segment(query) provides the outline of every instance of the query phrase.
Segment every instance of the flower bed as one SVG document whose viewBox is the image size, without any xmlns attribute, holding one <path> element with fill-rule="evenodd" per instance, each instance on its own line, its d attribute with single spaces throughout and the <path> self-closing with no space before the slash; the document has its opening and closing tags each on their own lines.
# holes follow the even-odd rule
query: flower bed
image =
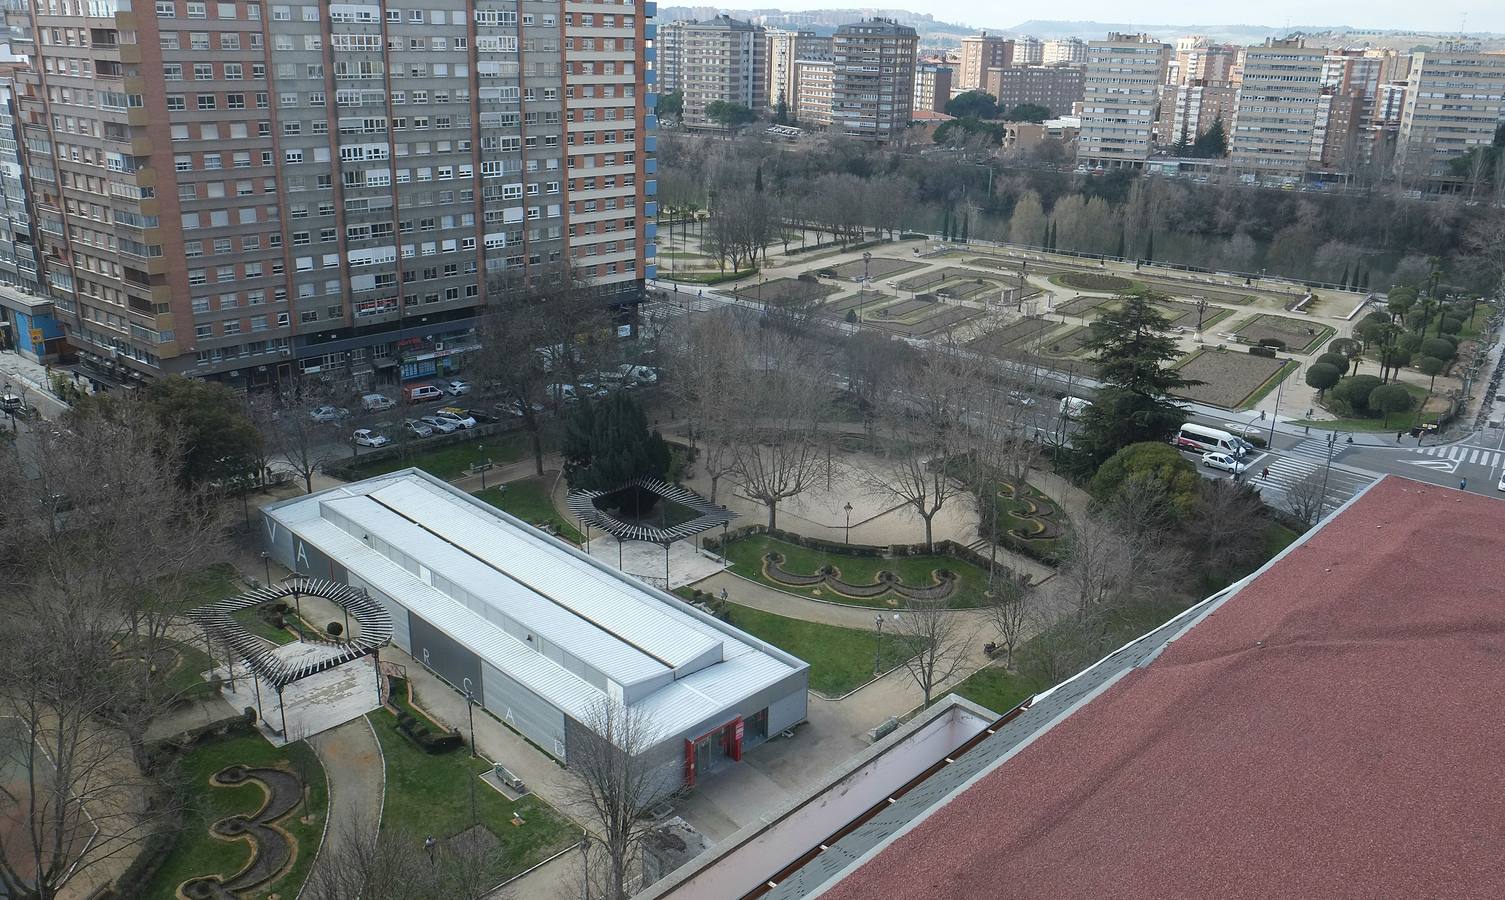
<svg viewBox="0 0 1505 900">
<path fill-rule="evenodd" d="M 949 570 L 941 568 L 931 572 L 932 585 L 913 585 L 905 583 L 900 575 L 888 569 L 880 569 L 872 582 L 859 584 L 842 579 L 840 567 L 833 565 L 823 565 L 812 575 L 789 572 L 784 567 L 786 560 L 782 553 L 771 551 L 763 554 L 763 572 L 766 577 L 784 586 L 799 588 L 814 588 L 819 586 L 853 599 L 874 600 L 891 593 L 902 599 L 945 600 L 956 591 L 957 576 Z"/>
<path fill-rule="evenodd" d="M 1125 277 L 1097 272 L 1066 272 L 1051 276 L 1052 283 L 1079 290 L 1102 292 L 1123 292 L 1132 288 L 1135 282 Z"/>
<path fill-rule="evenodd" d="M 1268 314 L 1258 314 L 1242 322 L 1233 333 L 1238 340 L 1244 343 L 1257 344 L 1273 341 L 1278 342 L 1279 347 L 1293 353 L 1309 354 L 1335 333 L 1330 326 L 1312 323 L 1306 320 Z"/>
<path fill-rule="evenodd" d="M 1247 404 L 1278 376 L 1282 377 L 1295 367 L 1290 361 L 1263 357 L 1236 350 L 1202 348 L 1177 365 L 1178 372 L 1186 378 L 1204 383 L 1175 389 L 1172 393 L 1178 397 L 1228 409 L 1237 409 Z"/>
</svg>

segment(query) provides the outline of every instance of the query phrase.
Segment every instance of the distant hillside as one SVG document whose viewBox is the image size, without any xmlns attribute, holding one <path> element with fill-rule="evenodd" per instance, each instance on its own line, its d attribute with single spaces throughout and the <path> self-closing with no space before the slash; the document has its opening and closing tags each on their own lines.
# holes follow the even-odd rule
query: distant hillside
<svg viewBox="0 0 1505 900">
<path fill-rule="evenodd" d="M 1221 25 L 1121 23 L 1086 21 L 1030 20 L 1008 28 L 1010 32 L 1027 34 L 1043 39 L 1077 37 L 1085 39 L 1102 39 L 1108 32 L 1131 33 L 1145 33 L 1165 39 L 1178 35 L 1197 34 L 1222 42 L 1243 44 L 1258 43 L 1271 36 L 1282 36 L 1293 31 L 1312 33 L 1350 30 L 1345 26 L 1294 26 L 1289 28 L 1258 25 Z"/>
</svg>

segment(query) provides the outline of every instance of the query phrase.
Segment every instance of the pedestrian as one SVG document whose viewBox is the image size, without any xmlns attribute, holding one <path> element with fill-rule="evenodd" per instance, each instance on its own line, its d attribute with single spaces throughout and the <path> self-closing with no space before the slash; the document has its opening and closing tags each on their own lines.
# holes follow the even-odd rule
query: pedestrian
<svg viewBox="0 0 1505 900">
<path fill-rule="evenodd" d="M 720 592 L 720 598 L 723 602 L 728 600 L 728 591 L 724 586 Z"/>
<path fill-rule="evenodd" d="M 1461 490 L 1466 490 L 1467 486 L 1467 480 L 1465 476 L 1464 478 L 1460 479 L 1459 488 Z"/>
<path fill-rule="evenodd" d="M 1265 466 L 1262 470 L 1261 476 L 1262 480 L 1268 480 L 1269 474 L 1269 468 Z"/>
<path fill-rule="evenodd" d="M 429 855 L 429 860 L 431 864 L 435 862 L 435 849 L 438 841 L 431 835 L 424 840 L 424 846 Z"/>
<path fill-rule="evenodd" d="M 699 289 L 698 292 L 697 296 L 701 298 L 703 298 L 703 289 Z"/>
<path fill-rule="evenodd" d="M 1399 444 L 1403 439 L 1404 435 L 1404 431 L 1398 431 L 1397 436 L 1397 443 Z"/>
</svg>

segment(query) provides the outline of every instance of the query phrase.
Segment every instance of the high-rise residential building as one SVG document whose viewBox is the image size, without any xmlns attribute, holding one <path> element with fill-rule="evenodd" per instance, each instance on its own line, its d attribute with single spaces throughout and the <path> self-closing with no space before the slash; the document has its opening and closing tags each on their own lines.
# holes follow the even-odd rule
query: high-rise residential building
<svg viewBox="0 0 1505 900">
<path fill-rule="evenodd" d="M 799 93 L 797 60 L 829 60 L 831 56 L 831 36 L 818 36 L 812 31 L 769 30 L 766 34 L 767 109 L 774 110 L 782 99 L 792 111 L 796 107 Z"/>
<path fill-rule="evenodd" d="M 648 5 L 642 2 L 512 6 L 484 0 L 430 0 L 420 6 L 286 2 L 163 0 L 133 9 L 106 0 L 92 4 L 40 2 L 10 6 L 13 45 L 31 57 L 32 69 L 17 76 L 17 104 L 45 283 L 73 344 L 102 382 L 178 372 L 215 377 L 246 387 L 313 373 L 349 376 L 358 384 L 438 375 L 475 343 L 475 319 L 491 282 L 569 263 L 627 315 L 648 275 L 655 196 Z"/>
<path fill-rule="evenodd" d="M 904 131 L 911 122 L 914 75 L 918 37 L 914 28 L 897 24 L 890 19 L 874 18 L 858 23 L 840 26 L 833 37 L 832 127 L 850 136 L 868 140 L 889 141 Z"/>
<path fill-rule="evenodd" d="M 767 105 L 765 30 L 760 26 L 721 15 L 705 21 L 678 21 L 662 26 L 658 31 L 657 62 L 662 72 L 661 90 L 682 91 L 684 97 L 682 123 L 690 128 L 715 125 L 706 115 L 706 108 L 717 101 L 740 105 L 756 111 Z"/>
<path fill-rule="evenodd" d="M 1012 65 L 1014 57 L 1014 41 L 995 35 L 990 35 L 985 32 L 979 35 L 965 37 L 961 39 L 960 64 L 956 77 L 953 81 L 953 90 L 958 93 L 984 89 L 987 69 Z"/>
<path fill-rule="evenodd" d="M 1231 162 L 1235 169 L 1258 175 L 1300 175 L 1305 171 L 1313 155 L 1312 150 L 1323 92 L 1322 79 L 1327 50 L 1307 47 L 1301 39 L 1272 40 L 1263 46 L 1247 48 L 1231 141 Z"/>
<path fill-rule="evenodd" d="M 1164 86 L 1155 126 L 1156 144 L 1162 148 L 1172 148 L 1179 144 L 1189 144 L 1208 131 L 1215 121 L 1221 120 L 1225 132 L 1230 130 L 1234 115 L 1236 89 L 1225 83 L 1196 82 Z"/>
<path fill-rule="evenodd" d="M 1229 46 L 1212 44 L 1200 38 L 1198 45 L 1183 48 L 1180 41 L 1167 81 L 1173 84 L 1185 84 L 1200 81 L 1210 84 L 1228 83 L 1237 57 L 1237 50 Z"/>
<path fill-rule="evenodd" d="M 1370 116 L 1372 123 L 1391 123 L 1398 126 L 1404 111 L 1407 86 L 1406 82 L 1381 84 L 1378 89 L 1376 102 Z"/>
<path fill-rule="evenodd" d="M 1398 171 L 1411 178 L 1436 178 L 1449 174 L 1449 163 L 1473 149 L 1489 147 L 1498 128 L 1505 119 L 1505 54 L 1438 51 L 1413 54 L 1399 131 L 1395 163 Z"/>
<path fill-rule="evenodd" d="M 1038 105 L 1047 108 L 1053 116 L 1070 115 L 1075 104 L 1083 101 L 1085 72 L 1082 66 L 1015 66 L 990 69 L 985 80 L 985 90 L 997 98 L 999 109 L 1006 111 L 1022 104 Z"/>
<path fill-rule="evenodd" d="M 1032 37 L 1026 37 L 1014 41 L 1014 49 L 1011 64 L 1028 65 L 1039 65 L 1043 63 L 1044 53 L 1044 43 Z"/>
<path fill-rule="evenodd" d="M 1090 42 L 1085 76 L 1081 129 L 1078 141 L 1078 159 L 1086 164 L 1107 167 L 1141 167 L 1153 148 L 1153 130 L 1159 94 L 1171 56 L 1171 46 L 1144 35 L 1128 35 L 1113 33 L 1106 40 Z"/>
<path fill-rule="evenodd" d="M 1077 38 L 1046 41 L 1043 46 L 1042 65 L 1079 65 L 1085 63 L 1087 56 L 1087 43 Z"/>
<path fill-rule="evenodd" d="M 40 261 L 32 233 L 32 214 L 23 170 L 18 128 L 14 113 L 13 74 L 20 67 L 14 62 L 0 62 L 0 347 L 11 348 L 35 361 L 50 362 L 57 358 L 64 345 L 62 328 L 53 315 L 53 304 L 40 282 Z"/>
<path fill-rule="evenodd" d="M 832 121 L 834 62 L 826 59 L 812 60 L 797 60 L 795 64 L 798 94 L 795 106 L 798 122 L 815 125 L 829 125 Z"/>
<path fill-rule="evenodd" d="M 1319 101 L 1317 118 L 1309 160 L 1309 167 L 1323 171 L 1344 174 L 1352 172 L 1360 159 L 1359 142 L 1366 123 L 1364 95 L 1326 87 Z"/>
<path fill-rule="evenodd" d="M 953 70 L 948 66 L 932 64 L 918 64 L 915 71 L 913 111 L 921 111 L 944 112 L 945 107 L 951 96 L 951 89 Z"/>
</svg>

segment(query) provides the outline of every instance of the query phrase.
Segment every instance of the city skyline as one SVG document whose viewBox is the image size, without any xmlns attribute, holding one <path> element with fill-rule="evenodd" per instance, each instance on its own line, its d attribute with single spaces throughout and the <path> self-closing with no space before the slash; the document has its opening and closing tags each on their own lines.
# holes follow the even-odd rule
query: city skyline
<svg viewBox="0 0 1505 900">
<path fill-rule="evenodd" d="M 1447 0 L 1422 7 L 1394 2 L 1366 3 L 1355 0 L 1323 0 L 1317 3 L 1300 3 L 1289 0 L 1263 5 L 1257 10 L 1237 6 L 1202 8 L 1190 13 L 1184 5 L 1161 0 L 1138 3 L 1129 8 L 1104 0 L 1091 0 L 1033 16 L 1027 10 L 984 12 L 963 0 L 941 0 L 908 9 L 933 16 L 938 20 L 982 28 L 1007 30 L 1031 19 L 1175 26 L 1193 30 L 1198 26 L 1262 26 L 1272 28 L 1330 27 L 1451 33 L 1459 31 L 1505 33 L 1505 7 L 1490 8 L 1461 0 Z M 785 11 L 829 10 L 845 8 L 828 0 L 791 0 L 774 7 Z M 852 7 L 854 17 L 864 13 L 864 8 Z"/>
</svg>

